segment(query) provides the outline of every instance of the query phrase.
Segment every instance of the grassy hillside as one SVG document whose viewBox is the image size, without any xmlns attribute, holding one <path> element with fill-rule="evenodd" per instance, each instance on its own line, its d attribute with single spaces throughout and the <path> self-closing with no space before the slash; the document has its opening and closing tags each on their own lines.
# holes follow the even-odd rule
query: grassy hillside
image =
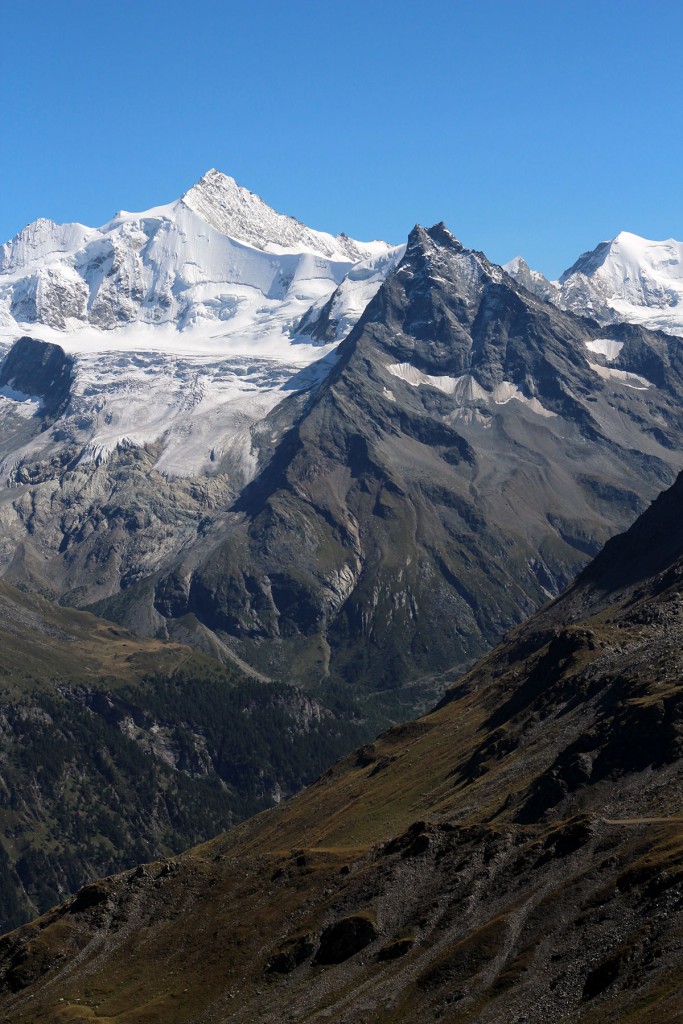
<svg viewBox="0 0 683 1024">
<path fill-rule="evenodd" d="M 299 790 L 337 757 L 380 728 L 374 711 L 333 693 L 308 695 L 283 683 L 272 684 L 251 678 L 234 665 L 225 666 L 183 645 L 139 638 L 90 614 L 56 606 L 0 583 L 0 931 L 21 923 L 97 877 L 155 857 L 172 855 Z"/>
<path fill-rule="evenodd" d="M 209 660 L 197 655 L 187 646 L 136 637 L 128 631 L 86 612 L 54 605 L 40 596 L 22 592 L 0 580 L 0 681 L 6 691 L 18 692 L 31 682 L 41 684 L 57 678 L 85 682 L 89 680 L 108 678 L 119 681 L 140 679 L 152 673 L 172 674 L 184 665 L 205 666 Z"/>
</svg>

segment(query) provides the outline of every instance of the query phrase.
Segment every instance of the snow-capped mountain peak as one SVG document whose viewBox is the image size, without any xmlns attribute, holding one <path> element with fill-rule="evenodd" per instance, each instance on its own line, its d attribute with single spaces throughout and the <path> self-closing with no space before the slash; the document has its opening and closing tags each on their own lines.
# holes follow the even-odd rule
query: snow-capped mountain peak
<svg viewBox="0 0 683 1024">
<path fill-rule="evenodd" d="M 595 249 L 581 255 L 577 261 L 561 275 L 559 281 L 561 285 L 574 274 L 579 273 L 589 276 L 597 273 L 602 268 L 607 267 L 606 271 L 620 287 L 625 296 L 628 285 L 650 273 L 660 273 L 669 278 L 683 278 L 683 244 L 672 238 L 660 241 L 650 240 L 627 231 L 621 231 L 611 240 L 601 242 Z"/>
<path fill-rule="evenodd" d="M 354 262 L 384 253 L 389 247 L 386 243 L 374 241 L 367 243 L 357 242 L 344 234 L 333 236 L 329 233 L 312 230 L 294 218 L 276 212 L 257 195 L 239 185 L 232 177 L 211 168 L 200 181 L 185 193 L 180 201 L 218 231 L 264 251 L 279 253 L 286 251 L 309 251 L 331 259 Z"/>
<path fill-rule="evenodd" d="M 660 241 L 647 239 L 627 231 L 621 231 L 613 240 L 602 242 L 593 250 L 583 254 L 559 279 L 559 304 L 575 312 L 588 312 L 604 322 L 624 320 L 676 334 L 683 334 L 683 244 L 672 238 Z"/>
<path fill-rule="evenodd" d="M 311 305 L 329 296 L 356 262 L 384 256 L 392 247 L 383 242 L 359 243 L 345 235 L 336 236 L 311 229 L 295 219 L 278 213 L 227 175 L 212 169 L 177 201 L 139 213 L 120 212 L 100 229 L 77 224 L 60 225 L 45 219 L 36 220 L 0 249 L 0 323 L 10 338 L 31 332 L 33 324 L 82 337 L 83 328 L 118 332 L 139 324 L 172 326 L 181 331 L 213 323 L 220 326 L 220 337 L 252 329 L 257 321 L 277 320 L 276 333 L 291 329 Z"/>
<path fill-rule="evenodd" d="M 359 243 L 347 236 L 315 231 L 291 217 L 280 214 L 228 176 L 212 169 L 177 201 L 140 212 L 120 211 L 99 229 L 38 219 L 0 249 L 0 347 L 26 335 L 55 345 L 75 359 L 69 409 L 61 430 L 84 448 L 84 458 L 102 459 L 122 444 L 139 446 L 161 442 L 158 468 L 179 476 L 228 464 L 240 480 L 254 470 L 250 450 L 250 427 L 289 392 L 314 385 L 329 368 L 329 363 L 304 369 L 327 355 L 351 328 L 402 252 L 383 242 Z M 302 335 L 297 327 L 312 307 L 318 312 L 357 266 L 358 272 L 336 300 L 334 336 L 323 339 Z M 0 419 L 27 413 L 17 396 L 0 396 Z"/>
<path fill-rule="evenodd" d="M 584 253 L 555 281 L 549 282 L 538 272 L 530 269 L 520 256 L 505 265 L 506 272 L 529 290 L 578 315 L 592 317 L 602 323 L 629 322 L 683 337 L 683 243 L 671 238 L 659 241 L 648 239 L 627 231 L 621 231 L 613 239 L 601 242 L 594 249 Z"/>
</svg>

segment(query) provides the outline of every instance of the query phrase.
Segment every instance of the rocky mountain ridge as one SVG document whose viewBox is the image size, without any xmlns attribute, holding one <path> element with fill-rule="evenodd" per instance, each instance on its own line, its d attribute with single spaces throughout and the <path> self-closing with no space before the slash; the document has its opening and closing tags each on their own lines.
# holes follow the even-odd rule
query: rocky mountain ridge
<svg viewBox="0 0 683 1024">
<path fill-rule="evenodd" d="M 465 250 L 443 226 L 413 231 L 405 254 L 338 351 L 338 362 L 296 419 L 296 410 L 264 468 L 234 505 L 235 518 L 206 533 L 207 555 L 190 549 L 179 568 L 155 584 L 153 603 L 169 629 L 188 612 L 231 641 L 244 659 L 270 672 L 281 657 L 303 678 L 336 669 L 349 679 L 365 673 L 391 687 L 417 669 L 443 671 L 482 652 L 490 638 L 564 586 L 584 560 L 608 538 L 612 515 L 626 525 L 637 509 L 643 484 L 656 492 L 676 464 L 675 442 L 664 431 L 678 430 L 677 342 L 630 327 L 621 328 L 617 365 L 600 354 L 601 330 L 533 301 L 481 255 Z M 126 595 L 131 608 L 150 593 L 143 584 Z M 441 658 L 436 665 L 429 641 L 438 633 Z M 650 371 L 660 385 L 621 366 Z M 271 421 L 281 429 L 284 404 Z M 652 428 L 655 406 L 661 426 Z"/>
</svg>

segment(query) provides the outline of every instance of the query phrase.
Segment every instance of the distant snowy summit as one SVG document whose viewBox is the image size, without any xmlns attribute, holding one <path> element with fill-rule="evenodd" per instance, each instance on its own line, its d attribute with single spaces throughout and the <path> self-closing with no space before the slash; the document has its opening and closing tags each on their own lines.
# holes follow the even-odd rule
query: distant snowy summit
<svg viewBox="0 0 683 1024">
<path fill-rule="evenodd" d="M 212 169 L 175 202 L 139 213 L 121 212 L 100 228 L 37 219 L 0 248 L 0 343 L 40 329 L 41 337 L 74 351 L 135 350 L 283 357 L 301 326 L 302 344 L 334 345 L 348 333 L 384 280 L 402 258 L 406 248 L 381 241 L 359 242 L 347 236 L 313 230 L 294 218 L 278 213 L 228 175 Z M 608 323 L 622 319 L 683 336 L 683 245 L 673 240 L 653 242 L 625 232 L 585 254 L 554 283 L 517 258 L 503 268 L 525 288 L 567 310 Z"/>
<path fill-rule="evenodd" d="M 384 241 L 358 242 L 343 234 L 335 235 L 310 229 L 293 217 L 277 213 L 257 195 L 242 187 L 232 178 L 212 168 L 178 201 L 188 207 L 219 232 L 267 252 L 311 252 L 332 260 L 352 263 L 385 253 L 389 247 Z"/>
<path fill-rule="evenodd" d="M 518 257 L 506 264 L 504 269 L 527 289 L 562 308 L 583 316 L 589 316 L 603 323 L 626 322 L 637 323 L 648 328 L 683 336 L 683 244 L 673 239 L 653 241 L 625 231 L 618 234 L 613 240 L 600 243 L 595 249 L 585 253 L 556 281 L 550 282 L 540 273 L 530 269 L 524 260 Z"/>
<path fill-rule="evenodd" d="M 269 336 L 290 330 L 314 303 L 327 299 L 355 265 L 370 260 L 370 275 L 393 248 L 381 240 L 365 243 L 308 228 L 295 219 L 275 212 L 260 198 L 215 169 L 210 171 L 177 201 L 139 213 L 121 212 L 99 229 L 77 224 L 58 225 L 47 219 L 36 220 L 0 249 L 0 330 L 7 338 L 28 332 L 35 325 L 78 338 L 77 348 L 86 343 L 83 327 L 107 332 L 136 325 L 171 325 L 179 331 L 205 327 L 211 336 L 246 335 L 254 342 L 267 330 Z M 88 347 L 99 347 L 90 333 Z M 51 338 L 70 345 L 68 339 Z"/>
</svg>

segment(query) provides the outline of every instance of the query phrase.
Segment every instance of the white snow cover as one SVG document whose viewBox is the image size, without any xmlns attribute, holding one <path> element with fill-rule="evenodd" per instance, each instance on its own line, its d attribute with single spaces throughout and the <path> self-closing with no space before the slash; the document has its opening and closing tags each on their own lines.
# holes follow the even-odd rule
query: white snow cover
<svg viewBox="0 0 683 1024">
<path fill-rule="evenodd" d="M 618 358 L 620 352 L 623 347 L 623 343 L 618 341 L 604 338 L 605 339 L 594 339 L 585 343 L 587 348 L 592 352 L 598 354 L 603 355 L 607 362 L 611 362 Z"/>
<path fill-rule="evenodd" d="M 257 470 L 251 442 L 253 426 L 290 392 L 314 386 L 329 370 L 337 344 L 348 334 L 387 276 L 400 263 L 406 248 L 375 241 L 365 243 L 315 230 L 275 211 L 231 178 L 212 169 L 177 201 L 139 213 L 121 212 L 99 229 L 38 219 L 0 249 L 0 357 L 22 333 L 56 343 L 76 356 L 76 376 L 70 409 L 62 425 L 84 448 L 84 460 L 100 460 L 121 445 L 161 443 L 157 468 L 170 475 L 193 475 L 219 468 L 245 482 Z M 625 233 L 582 257 L 560 282 L 549 283 L 518 258 L 505 268 L 542 295 L 551 290 L 559 303 L 583 313 L 593 311 L 606 320 L 623 318 L 683 334 L 683 246 L 676 241 L 654 242 Z M 453 397 L 456 415 L 478 420 L 482 413 L 474 405 L 505 405 L 514 399 L 542 417 L 555 415 L 507 381 L 488 392 L 471 376 L 429 376 L 406 362 L 388 367 L 390 373 L 413 386 L 432 386 Z M 422 232 L 432 276 L 447 275 L 467 303 L 477 301 L 483 271 L 477 253 L 446 254 Z M 30 419 L 40 402 L 9 388 L 0 393 L 0 417 Z M 328 303 L 335 337 L 323 347 L 295 330 L 305 313 L 309 325 Z M 588 364 L 602 378 L 640 391 L 654 386 L 643 377 L 595 363 Z M 587 349 L 609 363 L 618 357 L 622 344 L 605 337 L 588 343 Z M 12 458 L 45 445 L 45 433 Z M 386 398 L 396 402 L 394 390 L 385 388 Z"/>
<path fill-rule="evenodd" d="M 84 459 L 100 459 L 120 445 L 164 442 L 157 468 L 173 476 L 206 472 L 226 455 L 247 477 L 256 469 L 250 449 L 250 427 L 291 391 L 313 386 L 329 369 L 331 354 L 400 257 L 403 248 L 319 232 L 278 213 L 231 178 L 212 169 L 178 201 L 139 213 L 120 212 L 100 229 L 39 219 L 0 248 L 0 351 L 22 334 L 53 342 L 77 357 L 75 382 L 67 426 L 86 447 Z M 340 323 L 333 344 L 321 346 L 296 333 L 296 325 L 313 305 L 323 305 L 358 265 L 358 273 L 338 297 Z M 7 406 L 24 415 L 27 401 L 5 394 Z"/>
<path fill-rule="evenodd" d="M 118 331 L 133 324 L 171 324 L 182 332 L 208 322 L 233 334 L 275 318 L 289 329 L 318 299 L 327 299 L 357 262 L 382 256 L 393 248 L 382 242 L 363 243 L 311 229 L 270 209 L 262 200 L 217 171 L 211 171 L 176 202 L 140 213 L 121 212 L 101 228 L 91 229 L 78 224 L 61 226 L 46 220 L 35 221 L 0 249 L 0 329 L 6 338 L 39 324 L 64 332 L 62 344 L 79 346 L 78 331 L 87 326 L 102 331 Z M 117 343 L 122 349 L 131 348 L 124 333 Z M 192 352 L 192 341 L 187 337 L 185 351 Z"/>
<path fill-rule="evenodd" d="M 36 397 L 18 391 L 8 385 L 0 387 L 0 419 L 8 413 L 12 413 L 26 419 L 30 419 L 42 406 L 42 400 Z"/>
<path fill-rule="evenodd" d="M 504 405 L 513 400 L 523 403 L 536 414 L 545 417 L 554 417 L 556 414 L 544 407 L 537 398 L 533 397 L 529 398 L 522 393 L 518 387 L 511 382 L 503 381 L 494 388 L 491 396 L 494 403 L 498 405 Z"/>
<path fill-rule="evenodd" d="M 623 385 L 635 390 L 646 390 L 656 386 L 642 376 L 637 374 L 622 370 L 593 363 L 589 361 L 588 366 L 598 375 L 605 380 Z"/>
<path fill-rule="evenodd" d="M 242 240 L 257 248 L 270 252 L 309 251 L 336 260 L 356 262 L 367 257 L 384 253 L 388 247 L 383 241 L 360 243 L 343 234 L 337 236 L 312 230 L 293 218 L 274 212 L 260 197 L 237 184 L 235 180 L 212 168 L 203 178 L 184 195 L 182 201 L 219 232 Z"/>
<path fill-rule="evenodd" d="M 469 403 L 482 402 L 504 405 L 513 400 L 523 403 L 532 411 L 541 416 L 552 417 L 557 415 L 546 408 L 535 398 L 528 398 L 511 382 L 503 381 L 490 392 L 484 389 L 471 374 L 458 377 L 427 375 L 407 362 L 386 366 L 389 372 L 414 387 L 425 385 L 431 386 L 453 397 L 457 405 L 462 406 Z"/>
<path fill-rule="evenodd" d="M 515 278 L 528 270 L 530 274 L 538 274 L 539 272 L 531 270 L 523 257 L 517 256 L 506 263 L 502 265 L 502 269 L 511 276 Z"/>
<path fill-rule="evenodd" d="M 470 377 L 437 376 L 426 374 L 407 362 L 388 365 L 387 368 L 392 375 L 403 380 L 412 386 L 428 385 L 437 389 L 448 395 L 455 395 L 467 391 L 467 397 L 463 396 L 462 401 L 481 399 L 486 398 L 486 392 Z"/>
<path fill-rule="evenodd" d="M 623 230 L 612 240 L 600 243 L 594 250 L 584 253 L 557 281 L 549 282 L 539 272 L 531 270 L 522 258 L 517 257 L 505 265 L 504 269 L 526 287 L 563 308 L 584 316 L 588 315 L 606 323 L 624 321 L 683 337 L 683 243 L 671 238 L 660 241 L 647 239 Z"/>
<path fill-rule="evenodd" d="M 334 341 L 340 341 L 347 336 L 381 286 L 386 277 L 398 266 L 406 251 L 406 244 L 390 248 L 381 254 L 361 261 L 349 271 L 333 294 L 328 318 L 335 324 Z M 314 318 L 314 314 L 320 314 L 329 300 L 321 300 L 312 308 L 309 318 Z"/>
<path fill-rule="evenodd" d="M 78 250 L 91 238 L 96 234 L 96 230 L 77 223 L 60 225 L 48 219 L 40 218 L 30 224 L 10 241 L 0 247 L 0 274 L 5 274 L 15 270 L 20 270 L 31 263 L 38 261 L 47 261 L 62 254 Z"/>
<path fill-rule="evenodd" d="M 251 427 L 291 391 L 312 386 L 330 369 L 324 360 L 307 368 L 268 358 L 228 358 L 164 356 L 151 352 L 86 355 L 78 360 L 69 421 L 78 439 L 86 445 L 82 461 L 100 461 L 118 447 L 128 445 L 141 446 L 163 439 L 163 448 L 155 468 L 169 476 L 193 476 L 207 472 L 229 456 L 229 472 L 241 486 L 252 478 L 257 466 L 251 448 Z"/>
</svg>

